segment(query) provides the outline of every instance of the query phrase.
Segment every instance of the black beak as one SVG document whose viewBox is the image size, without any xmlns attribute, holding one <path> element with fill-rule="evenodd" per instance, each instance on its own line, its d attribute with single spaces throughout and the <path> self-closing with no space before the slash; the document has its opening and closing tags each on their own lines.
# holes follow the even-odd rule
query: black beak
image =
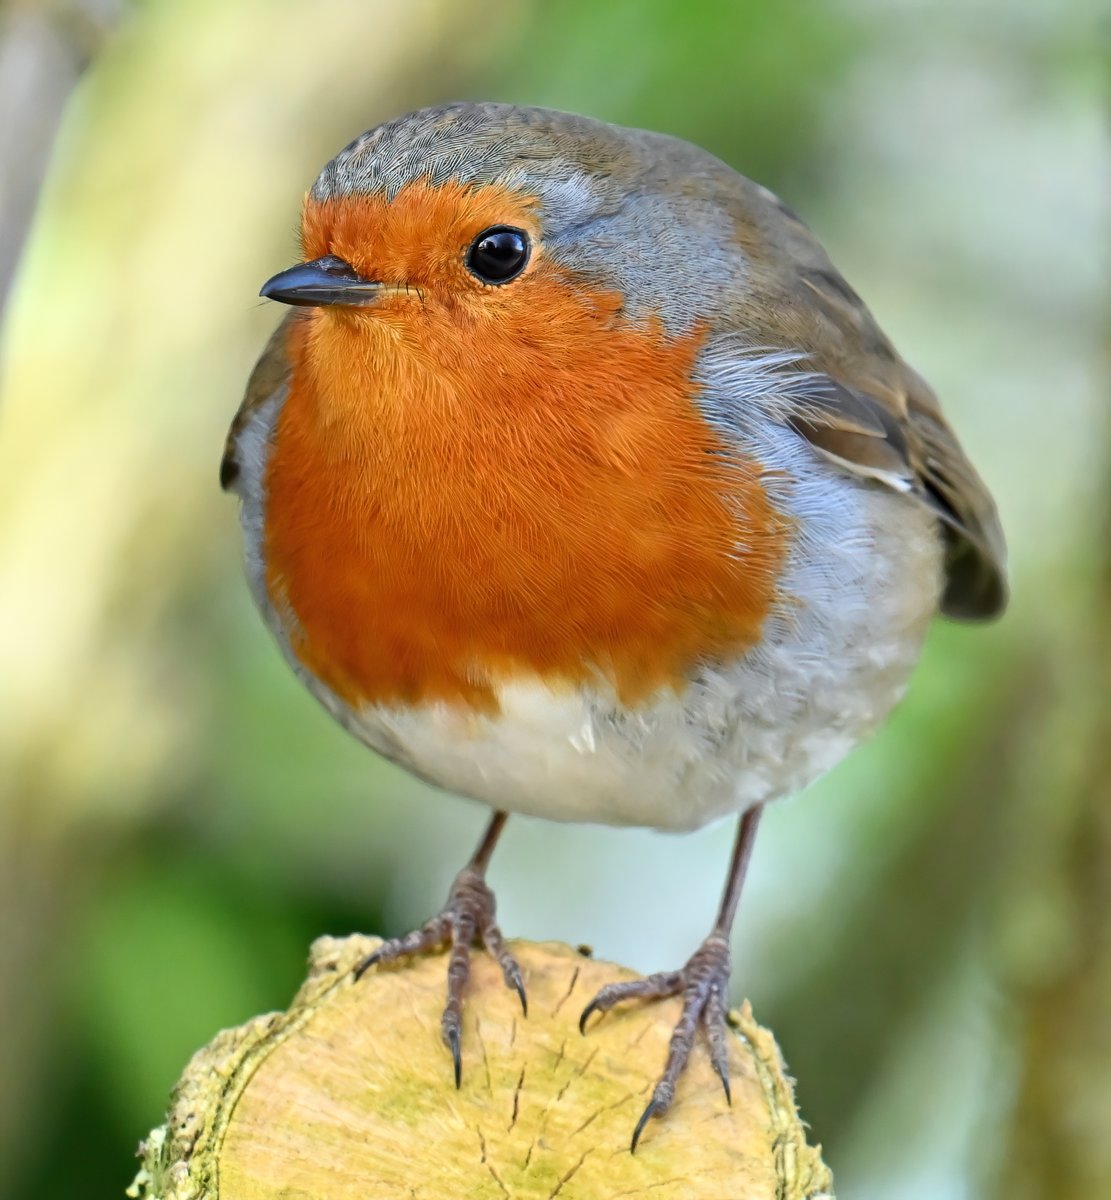
<svg viewBox="0 0 1111 1200">
<path fill-rule="evenodd" d="M 382 284 L 362 278 L 350 264 L 335 256 L 329 255 L 312 261 L 299 264 L 274 276 L 264 284 L 259 296 L 295 306 L 348 306 L 353 307 L 373 305 L 382 293 Z"/>
</svg>

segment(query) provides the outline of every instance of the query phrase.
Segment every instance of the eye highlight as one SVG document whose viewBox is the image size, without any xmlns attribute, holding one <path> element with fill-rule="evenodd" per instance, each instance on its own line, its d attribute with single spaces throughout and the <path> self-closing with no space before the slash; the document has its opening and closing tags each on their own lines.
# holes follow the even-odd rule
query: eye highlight
<svg viewBox="0 0 1111 1200">
<path fill-rule="evenodd" d="M 466 259 L 466 267 L 478 278 L 488 284 L 504 284 L 519 275 L 529 261 L 531 247 L 528 235 L 522 230 L 508 226 L 493 226 L 479 234 L 469 248 Z"/>
</svg>

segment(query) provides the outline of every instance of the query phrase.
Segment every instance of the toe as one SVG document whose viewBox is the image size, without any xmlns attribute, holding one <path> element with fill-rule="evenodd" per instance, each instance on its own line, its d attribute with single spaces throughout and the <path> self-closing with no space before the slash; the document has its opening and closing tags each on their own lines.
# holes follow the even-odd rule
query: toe
<svg viewBox="0 0 1111 1200">
<path fill-rule="evenodd" d="M 523 1013 L 527 1018 L 528 1012 L 527 998 L 521 969 L 514 955 L 509 951 L 499 927 L 491 919 L 486 922 L 482 931 L 483 944 L 489 954 L 499 962 L 506 986 L 515 991 L 520 999 Z"/>
<path fill-rule="evenodd" d="M 441 947 L 449 938 L 451 933 L 451 923 L 446 915 L 442 914 L 429 921 L 419 929 L 400 937 L 386 940 L 374 951 L 359 962 L 354 969 L 354 978 L 358 981 L 374 964 L 391 962 L 397 959 Z"/>
<path fill-rule="evenodd" d="M 680 971 L 654 974 L 643 979 L 607 985 L 600 990 L 582 1012 L 579 1022 L 580 1032 L 585 1033 L 586 1023 L 594 1012 L 607 1012 L 617 1004 L 629 999 L 656 1000 L 677 995 L 685 989 L 684 973 Z"/>
</svg>

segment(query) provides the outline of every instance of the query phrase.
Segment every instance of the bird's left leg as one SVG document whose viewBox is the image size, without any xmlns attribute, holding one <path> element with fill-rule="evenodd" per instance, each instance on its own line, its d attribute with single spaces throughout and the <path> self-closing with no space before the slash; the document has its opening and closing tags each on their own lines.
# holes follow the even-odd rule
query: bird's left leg
<svg viewBox="0 0 1111 1200">
<path fill-rule="evenodd" d="M 634 1130 L 630 1147 L 633 1152 L 649 1119 L 663 1114 L 673 1101 L 676 1083 L 687 1064 L 699 1026 L 706 1030 L 711 1061 L 722 1082 L 727 1101 L 731 1103 L 728 1063 L 727 1020 L 730 967 L 730 935 L 762 808 L 757 806 L 744 813 L 739 825 L 728 876 L 716 923 L 708 936 L 682 969 L 654 974 L 644 979 L 604 986 L 584 1010 L 580 1018 L 580 1029 L 585 1032 L 586 1022 L 594 1012 L 606 1012 L 624 999 L 659 999 L 682 994 L 684 1004 L 670 1041 L 666 1066 Z"/>
<path fill-rule="evenodd" d="M 495 812 L 472 858 L 454 880 L 444 909 L 419 929 L 403 936 L 387 940 L 357 965 L 354 973 L 357 980 L 373 965 L 439 948 L 447 944 L 449 948 L 447 999 L 441 1021 L 443 1041 L 452 1054 L 456 1087 L 461 1085 L 462 998 L 470 970 L 470 947 L 479 941 L 499 963 L 507 986 L 515 990 L 527 1016 L 527 1000 L 520 966 L 507 946 L 496 920 L 495 896 L 484 879 L 488 863 L 507 818 L 505 812 Z"/>
</svg>

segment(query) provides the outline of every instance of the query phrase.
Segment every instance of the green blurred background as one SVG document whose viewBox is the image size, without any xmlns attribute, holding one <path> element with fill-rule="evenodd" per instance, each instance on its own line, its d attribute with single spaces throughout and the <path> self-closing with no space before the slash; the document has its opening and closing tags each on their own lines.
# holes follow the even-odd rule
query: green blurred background
<svg viewBox="0 0 1111 1200">
<path fill-rule="evenodd" d="M 776 1031 L 844 1200 L 1111 1197 L 1111 455 L 1105 355 L 1108 159 L 1102 121 L 1104 28 L 1091 0 L 767 0 L 496 2 L 492 0 L 116 0 L 9 3 L 0 4 L 0 266 L 5 294 L 0 485 L 0 1191 L 37 1200 L 121 1195 L 138 1138 L 157 1122 L 184 1061 L 218 1029 L 288 1003 L 316 934 L 408 929 L 436 908 L 485 816 L 478 807 L 425 790 L 354 743 L 300 690 L 253 611 L 242 578 L 235 506 L 215 485 L 222 440 L 252 362 L 279 313 L 254 299 L 261 281 L 293 260 L 299 201 L 321 165 L 360 130 L 407 109 L 452 98 L 496 98 L 566 108 L 691 138 L 775 189 L 803 213 L 904 353 L 933 383 L 999 501 L 1012 551 L 1014 603 L 1004 623 L 982 629 L 937 625 L 909 698 L 880 737 L 805 795 L 768 814 L 739 920 L 734 987 Z M 724 826 L 683 838 L 513 820 L 492 867 L 504 926 L 512 935 L 591 942 L 599 954 L 648 970 L 681 962 L 711 921 L 733 831 Z"/>
</svg>

